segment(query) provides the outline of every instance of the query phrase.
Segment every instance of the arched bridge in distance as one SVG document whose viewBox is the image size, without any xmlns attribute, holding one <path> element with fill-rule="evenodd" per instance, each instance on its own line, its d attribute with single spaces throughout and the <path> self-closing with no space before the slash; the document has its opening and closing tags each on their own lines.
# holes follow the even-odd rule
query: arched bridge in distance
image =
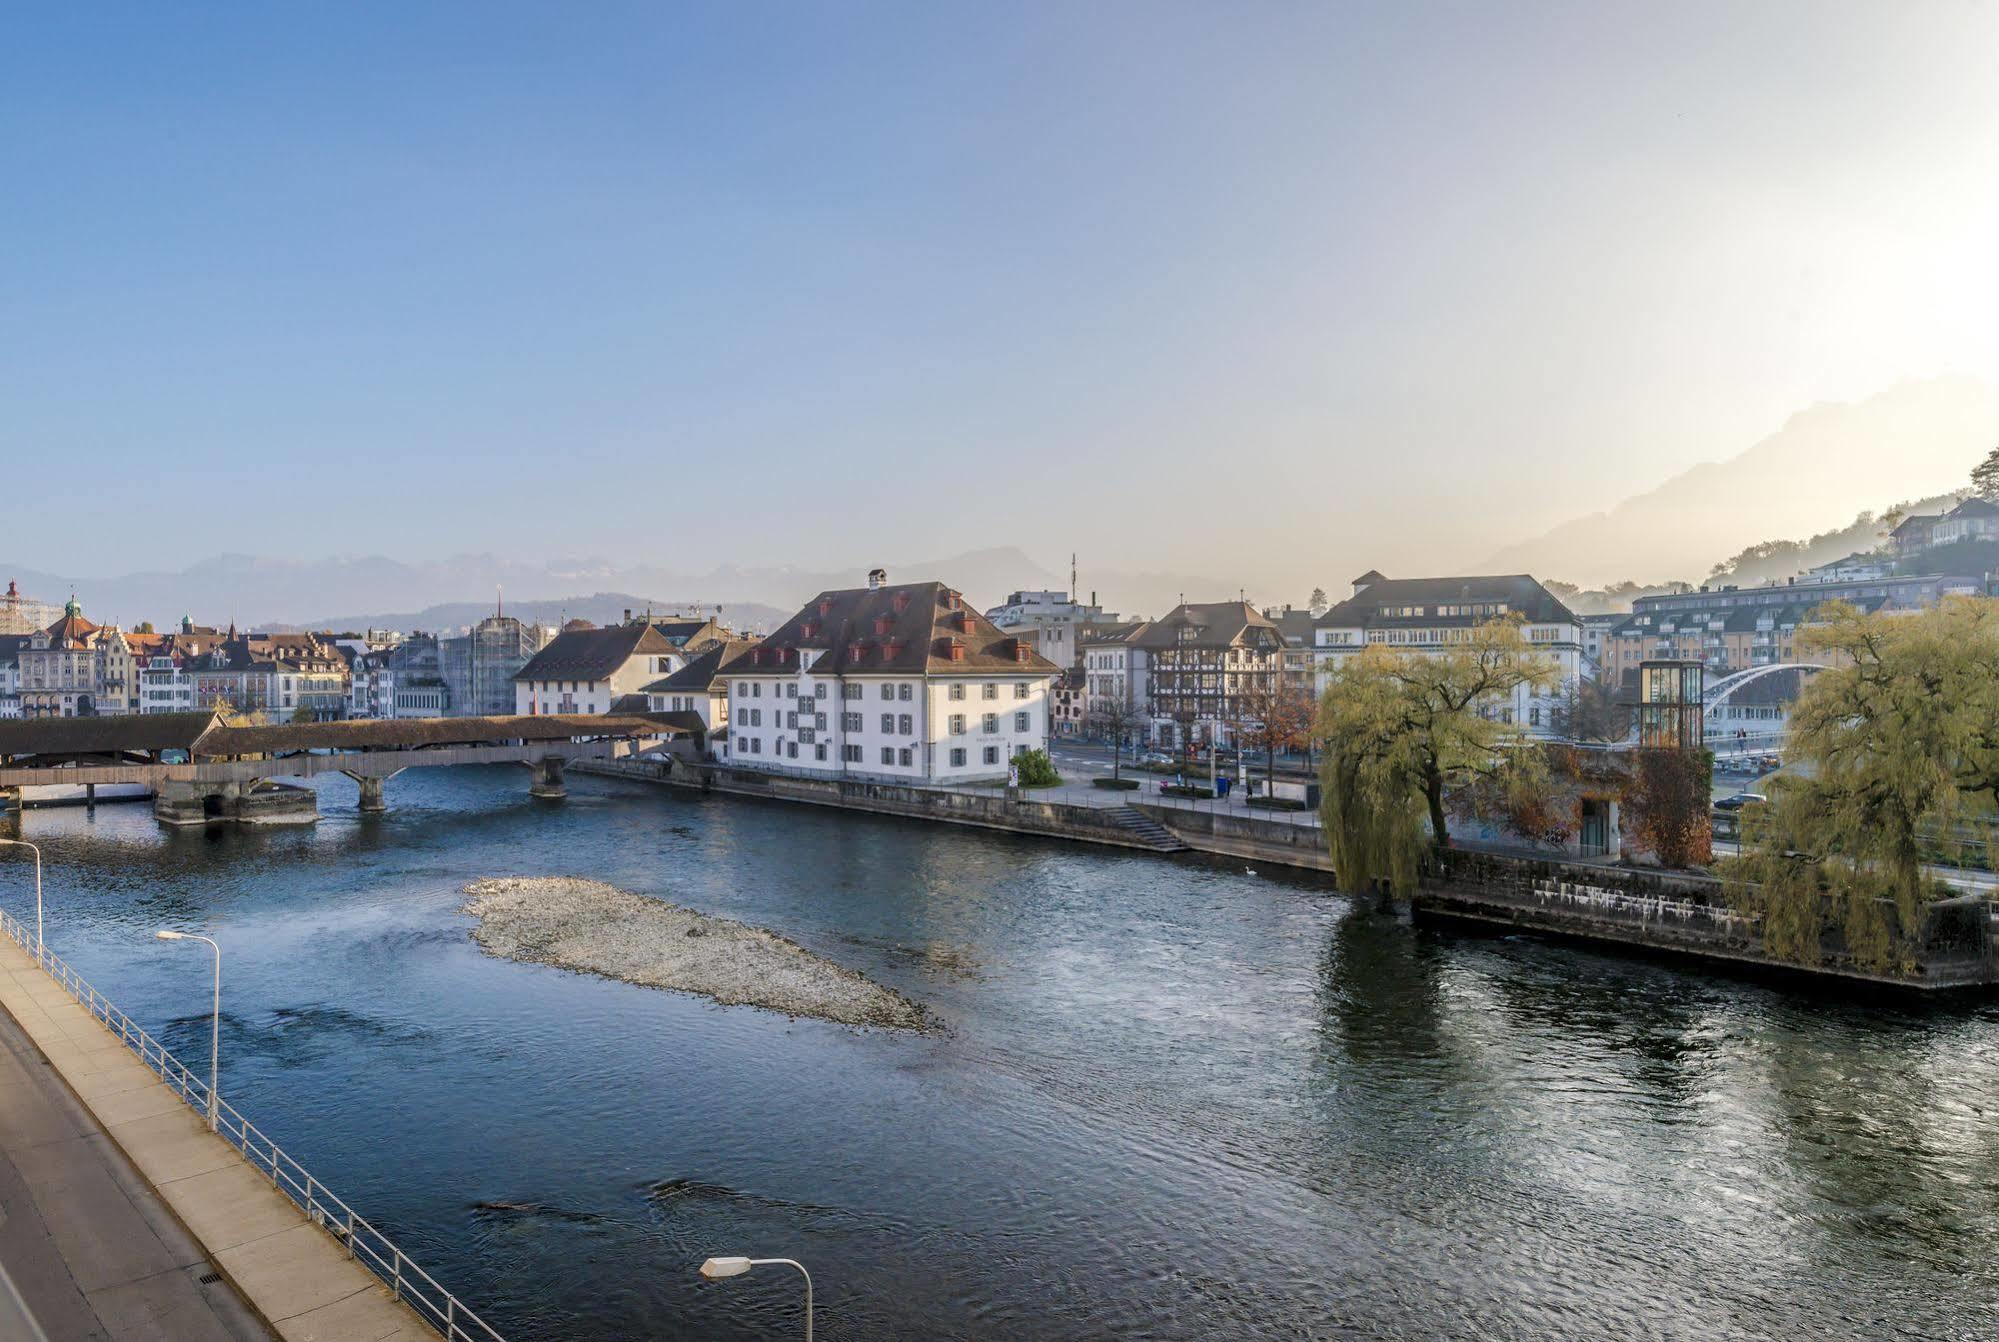
<svg viewBox="0 0 1999 1342">
<path fill-rule="evenodd" d="M 1742 689 L 1781 674 L 1796 673 L 1801 687 L 1805 679 L 1827 668 L 1821 664 L 1792 663 L 1786 662 L 1753 667 L 1717 678 L 1706 686 L 1702 697 L 1708 746 L 1718 757 L 1768 755 L 1780 753 L 1787 739 L 1788 711 L 1773 720 L 1743 721 L 1728 727 L 1722 712 Z"/>
<path fill-rule="evenodd" d="M 564 796 L 563 767 L 572 761 L 616 759 L 696 734 L 695 728 L 668 715 L 540 715 L 344 721 L 232 727 L 213 711 L 109 717 L 31 719 L 0 722 L 0 795 L 18 806 L 24 787 L 140 784 L 153 793 L 155 816 L 166 824 L 200 824 L 221 820 L 308 820 L 317 816 L 315 793 L 277 781 L 340 773 L 357 782 L 363 812 L 385 810 L 384 783 L 407 768 L 484 764 L 526 765 L 533 770 L 530 793 L 547 798 Z"/>
</svg>

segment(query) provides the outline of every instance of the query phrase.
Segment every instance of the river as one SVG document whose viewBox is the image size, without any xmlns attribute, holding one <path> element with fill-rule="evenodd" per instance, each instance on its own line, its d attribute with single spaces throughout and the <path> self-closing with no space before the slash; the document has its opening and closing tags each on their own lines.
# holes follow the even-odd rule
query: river
<svg viewBox="0 0 1999 1342">
<path fill-rule="evenodd" d="M 1310 879 L 961 829 L 573 777 L 567 802 L 531 802 L 518 771 L 413 770 L 389 784 L 390 815 L 358 817 L 352 783 L 327 781 L 317 827 L 162 832 L 142 806 L 29 813 L 23 835 L 46 846 L 49 943 L 191 1063 L 207 1055 L 206 948 L 151 940 L 157 926 L 204 930 L 224 946 L 223 1093 L 515 1342 L 567 1339 L 769 1339 L 797 1335 L 798 1281 L 777 1273 L 706 1284 L 694 1269 L 709 1254 L 793 1255 L 814 1270 L 824 1339 L 944 1339 L 1707 1338 L 1992 1337 L 1999 1294 L 1999 1009 L 1855 1009 L 1754 984 L 1527 939 L 1445 938 L 1368 911 Z M 467 881 L 503 873 L 582 875 L 771 928 L 914 997 L 944 1022 L 933 1036 L 870 1033 L 482 956 L 457 910 Z M 0 899 L 32 915 L 26 861 L 0 857 Z"/>
</svg>

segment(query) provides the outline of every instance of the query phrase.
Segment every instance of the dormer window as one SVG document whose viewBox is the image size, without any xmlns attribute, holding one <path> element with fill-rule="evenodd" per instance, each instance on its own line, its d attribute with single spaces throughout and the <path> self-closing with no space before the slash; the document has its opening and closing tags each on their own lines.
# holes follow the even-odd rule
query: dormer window
<svg viewBox="0 0 1999 1342">
<path fill-rule="evenodd" d="M 899 639 L 892 639 L 886 644 L 885 655 L 890 661 L 900 657 L 906 649 L 906 643 Z"/>
<path fill-rule="evenodd" d="M 819 613 L 822 617 L 830 615 L 833 605 L 831 598 L 822 598 L 818 604 L 818 609 Z"/>
<path fill-rule="evenodd" d="M 947 588 L 944 593 L 944 603 L 947 609 L 955 611 L 961 608 L 961 593 Z"/>
<path fill-rule="evenodd" d="M 816 638 L 818 631 L 818 624 L 814 621 L 808 620 L 801 625 L 800 637 L 807 639 Z"/>
<path fill-rule="evenodd" d="M 953 662 L 962 662 L 965 657 L 965 645 L 961 640 L 954 638 L 949 641 L 947 652 L 948 659 Z"/>
<path fill-rule="evenodd" d="M 874 631 L 877 636 L 887 636 L 893 628 L 893 619 L 889 615 L 883 614 L 876 617 L 874 624 Z"/>
<path fill-rule="evenodd" d="M 893 595 L 892 604 L 895 612 L 899 614 L 907 610 L 910 603 L 910 595 L 905 591 L 898 591 Z"/>
<path fill-rule="evenodd" d="M 959 632 L 965 634 L 971 633 L 973 628 L 972 617 L 970 611 L 960 610 L 956 616 L 955 625 Z"/>
</svg>

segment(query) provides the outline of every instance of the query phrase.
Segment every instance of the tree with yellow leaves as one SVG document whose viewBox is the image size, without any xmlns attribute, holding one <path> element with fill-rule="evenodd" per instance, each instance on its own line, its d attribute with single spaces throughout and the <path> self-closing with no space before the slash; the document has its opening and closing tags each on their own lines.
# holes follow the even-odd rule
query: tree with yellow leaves
<svg viewBox="0 0 1999 1342">
<path fill-rule="evenodd" d="M 1553 660 L 1531 648 L 1515 616 L 1477 626 L 1463 642 L 1428 651 L 1370 644 L 1335 671 L 1319 705 L 1316 733 L 1323 749 L 1321 814 L 1335 871 L 1353 890 L 1381 880 L 1397 895 L 1413 890 L 1427 823 L 1430 840 L 1441 847 L 1451 844 L 1444 802 L 1447 791 L 1476 784 L 1496 784 L 1501 792 L 1546 787 L 1544 762 L 1510 718 L 1515 692 L 1523 686 L 1546 693 L 1559 676 Z"/>
<path fill-rule="evenodd" d="M 1785 771 L 1772 785 L 1770 802 L 1745 815 L 1743 855 L 1722 867 L 1738 904 L 1761 916 L 1764 945 L 1779 956 L 1810 965 L 1821 960 L 1826 933 L 1836 932 L 1860 967 L 1881 972 L 1910 969 L 1929 902 L 1951 892 L 1925 870 L 1926 853 L 1957 844 L 1966 824 L 1999 800 L 1999 604 L 1983 598 L 1953 598 L 1928 611 L 1864 613 L 1845 603 L 1830 603 L 1798 638 L 1800 656 L 1833 664 L 1809 681 L 1791 712 Z"/>
</svg>

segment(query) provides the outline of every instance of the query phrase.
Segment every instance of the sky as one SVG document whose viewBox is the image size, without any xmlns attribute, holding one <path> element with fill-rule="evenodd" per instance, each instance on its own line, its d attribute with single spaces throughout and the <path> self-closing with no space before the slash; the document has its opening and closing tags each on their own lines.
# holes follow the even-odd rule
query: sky
<svg viewBox="0 0 1999 1342">
<path fill-rule="evenodd" d="M 1054 568 L 1078 550 L 1102 566 L 1208 572 L 1306 588 L 1332 572 L 1442 570 L 1745 448 L 1815 401 L 1867 398 L 1908 377 L 1999 374 L 1997 6 L 1986 4 L 935 4 L 519 5 L 45 6 L 0 17 L 0 560 L 86 576 L 171 566 L 212 553 L 591 556 L 698 572 L 726 562 L 828 566 L 1016 543 Z"/>
</svg>

